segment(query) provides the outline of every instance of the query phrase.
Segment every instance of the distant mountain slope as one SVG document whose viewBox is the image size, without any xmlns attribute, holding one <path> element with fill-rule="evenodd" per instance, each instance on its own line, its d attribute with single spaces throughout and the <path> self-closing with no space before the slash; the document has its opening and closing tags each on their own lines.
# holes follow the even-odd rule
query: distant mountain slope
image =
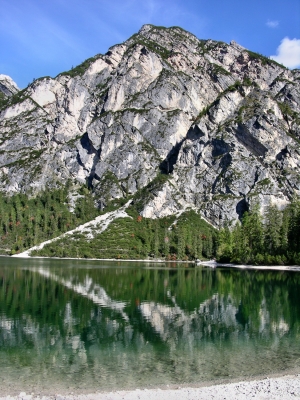
<svg viewBox="0 0 300 400">
<path fill-rule="evenodd" d="M 234 42 L 226 43 L 200 39 L 178 27 L 167 28 L 144 25 L 140 31 L 122 44 L 114 46 L 104 55 L 97 55 L 87 60 L 79 66 L 54 78 L 46 77 L 38 79 L 22 91 L 18 92 L 0 104 L 0 190 L 9 193 L 36 193 L 46 187 L 52 187 L 70 180 L 75 184 L 88 182 L 101 209 L 112 199 L 133 195 L 142 216 L 153 218 L 170 215 L 188 207 L 199 209 L 202 215 L 217 227 L 227 220 L 235 220 L 258 198 L 263 205 L 274 199 L 279 205 L 288 203 L 295 192 L 299 195 L 300 185 L 299 165 L 300 161 L 300 70 L 291 71 L 272 60 L 243 48 Z"/>
<path fill-rule="evenodd" d="M 0 94 L 2 94 L 1 98 L 6 98 L 11 96 L 19 91 L 19 88 L 18 88 L 16 83 L 8 76 L 6 75 L 0 74 Z"/>
</svg>

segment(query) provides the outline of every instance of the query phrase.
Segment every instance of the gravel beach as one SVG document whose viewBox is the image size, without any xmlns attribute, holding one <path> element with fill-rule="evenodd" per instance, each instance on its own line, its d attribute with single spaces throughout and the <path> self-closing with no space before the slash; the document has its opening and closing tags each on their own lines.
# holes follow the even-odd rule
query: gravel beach
<svg viewBox="0 0 300 400">
<path fill-rule="evenodd" d="M 276 399 L 300 399 L 300 374 L 279 377 L 275 377 L 258 380 L 248 381 L 203 387 L 181 387 L 169 389 L 138 389 L 129 391 L 121 390 L 113 392 L 102 393 L 82 394 L 77 395 L 74 393 L 67 395 L 62 395 L 58 394 L 52 396 L 21 393 L 17 396 L 8 396 L 0 397 L 0 400 L 49 400 L 144 400 L 160 400 L 164 399 L 169 400 L 224 400 L 235 399 L 239 400 L 258 399 L 267 399 L 271 400 Z"/>
</svg>

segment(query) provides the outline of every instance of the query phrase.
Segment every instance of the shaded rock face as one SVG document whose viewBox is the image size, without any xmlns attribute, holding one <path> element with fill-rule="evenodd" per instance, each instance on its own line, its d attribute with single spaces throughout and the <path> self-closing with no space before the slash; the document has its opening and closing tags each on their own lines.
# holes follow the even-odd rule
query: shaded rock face
<svg viewBox="0 0 300 400">
<path fill-rule="evenodd" d="M 16 83 L 8 76 L 6 75 L 0 74 L 0 94 L 2 94 L 2 97 L 5 98 L 10 97 L 14 94 L 16 94 L 19 90 Z"/>
<path fill-rule="evenodd" d="M 142 215 L 153 218 L 182 211 L 187 207 L 196 207 L 206 219 L 218 227 L 226 221 L 236 219 L 258 199 L 263 206 L 274 200 L 283 207 L 300 188 L 299 164 L 300 160 L 300 70 L 290 71 L 273 61 L 245 49 L 234 42 L 228 44 L 210 40 L 204 41 L 179 28 L 163 28 L 146 25 L 123 44 L 112 47 L 105 55 L 97 55 L 75 68 L 54 78 L 47 77 L 36 80 L 0 110 L 0 190 L 10 193 L 21 192 L 35 193 L 48 186 L 55 186 L 70 180 L 74 183 L 86 183 L 94 190 L 96 202 L 102 207 L 112 199 L 136 194 L 152 182 L 159 173 L 167 174 L 169 179 L 164 180 L 151 196 L 147 196 L 140 211 Z"/>
</svg>

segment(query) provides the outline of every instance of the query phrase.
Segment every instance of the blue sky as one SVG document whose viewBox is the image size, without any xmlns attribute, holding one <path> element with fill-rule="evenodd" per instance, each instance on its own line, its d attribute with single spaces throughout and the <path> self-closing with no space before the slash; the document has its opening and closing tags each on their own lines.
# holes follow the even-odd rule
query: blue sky
<svg viewBox="0 0 300 400">
<path fill-rule="evenodd" d="M 87 58 L 99 53 L 105 53 L 110 46 L 124 41 L 140 29 L 142 25 L 148 23 L 165 26 L 180 26 L 196 35 L 199 39 L 211 39 L 229 42 L 234 40 L 248 49 L 270 56 L 291 68 L 300 68 L 300 0 L 128 0 L 0 0 L 1 17 L 0 22 L 0 73 L 11 76 L 20 88 L 24 88 L 35 78 L 48 75 L 54 77 L 59 73 L 79 64 Z"/>
</svg>

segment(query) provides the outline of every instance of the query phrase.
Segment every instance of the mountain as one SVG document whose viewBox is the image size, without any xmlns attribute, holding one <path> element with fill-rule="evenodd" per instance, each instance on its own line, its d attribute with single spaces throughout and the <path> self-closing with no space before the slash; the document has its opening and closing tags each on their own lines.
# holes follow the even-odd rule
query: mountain
<svg viewBox="0 0 300 400">
<path fill-rule="evenodd" d="M 6 75 L 0 74 L 0 93 L 2 100 L 12 96 L 12 95 L 16 94 L 19 90 L 18 86 L 17 85 L 10 77 Z"/>
<path fill-rule="evenodd" d="M 24 193 L 32 196 L 47 188 L 54 188 L 67 183 L 75 188 L 86 183 L 93 192 L 95 201 L 102 210 L 115 199 L 133 197 L 142 217 L 156 218 L 171 215 L 192 207 L 217 228 L 227 221 L 235 220 L 256 201 L 265 207 L 271 200 L 283 208 L 300 189 L 299 165 L 300 161 L 300 70 L 289 70 L 272 60 L 244 48 L 233 41 L 229 44 L 210 40 L 200 40 L 190 33 L 178 27 L 167 28 L 144 25 L 139 32 L 121 44 L 111 47 L 105 55 L 96 55 L 76 67 L 53 78 L 41 77 L 20 92 L 9 78 L 0 80 L 1 90 L 5 97 L 0 104 L 0 190 L 7 194 Z"/>
</svg>

